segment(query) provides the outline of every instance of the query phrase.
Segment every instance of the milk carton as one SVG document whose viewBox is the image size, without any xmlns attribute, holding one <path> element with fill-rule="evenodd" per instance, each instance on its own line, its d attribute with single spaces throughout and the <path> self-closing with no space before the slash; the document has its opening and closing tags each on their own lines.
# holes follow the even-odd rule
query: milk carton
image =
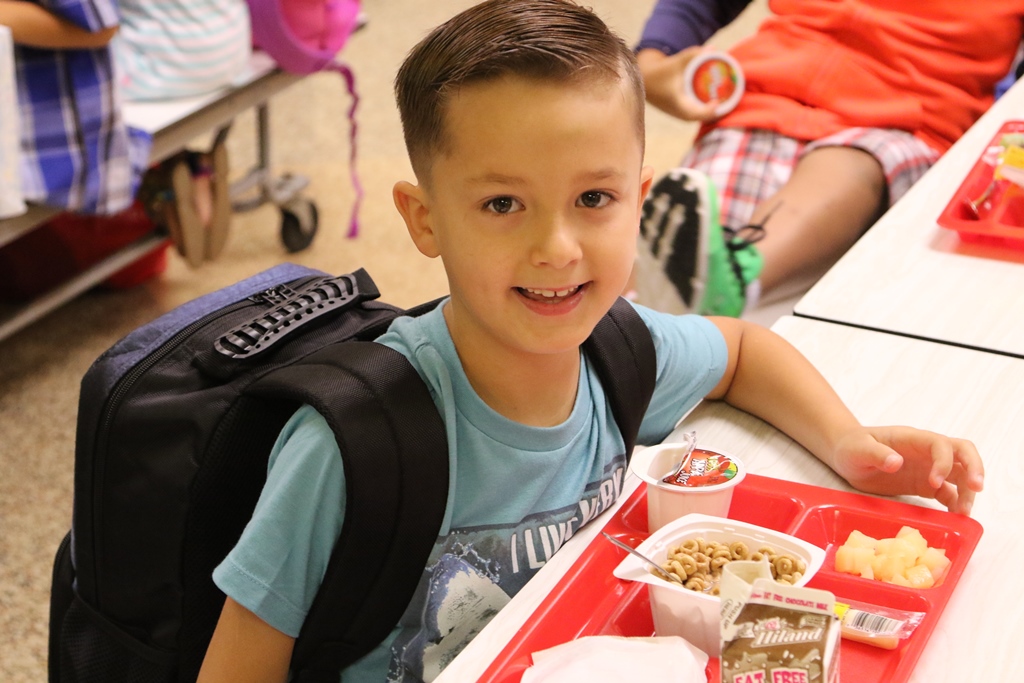
<svg viewBox="0 0 1024 683">
<path fill-rule="evenodd" d="M 781 584 L 772 580 L 770 570 L 765 562 L 737 561 L 724 566 L 720 587 L 721 609 L 721 683 L 839 683 L 839 658 L 840 624 L 834 613 L 834 595 L 827 591 Z"/>
</svg>

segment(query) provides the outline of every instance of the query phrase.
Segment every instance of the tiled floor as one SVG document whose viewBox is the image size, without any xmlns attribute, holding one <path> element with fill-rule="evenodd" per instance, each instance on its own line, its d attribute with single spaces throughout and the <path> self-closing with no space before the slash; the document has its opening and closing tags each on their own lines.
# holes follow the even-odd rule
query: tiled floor
<svg viewBox="0 0 1024 683">
<path fill-rule="evenodd" d="M 391 187 L 396 179 L 411 178 L 391 92 L 392 76 L 407 51 L 429 28 L 472 3 L 468 0 L 363 0 L 370 24 L 352 39 L 343 54 L 356 70 L 359 92 L 358 176 L 367 194 L 359 214 L 361 233 L 355 240 L 344 237 L 354 197 L 348 166 L 347 99 L 342 81 L 334 74 L 313 75 L 273 100 L 271 110 L 273 161 L 280 169 L 302 173 L 312 180 L 307 195 L 318 202 L 322 230 L 309 251 L 289 256 L 279 241 L 277 212 L 269 206 L 236 217 L 227 249 L 218 261 L 192 271 L 174 254 L 163 276 L 133 290 L 90 292 L 0 344 L 0 681 L 37 683 L 46 680 L 49 587 L 53 553 L 70 524 L 78 385 L 83 373 L 100 353 L 133 328 L 183 302 L 289 259 L 330 272 L 346 272 L 363 266 L 373 275 L 386 299 L 403 306 L 443 294 L 447 288 L 439 263 L 424 258 L 413 249 L 391 200 Z M 676 163 L 696 129 L 652 110 L 649 115 L 648 160 L 660 174 Z M 588 3 L 630 42 L 636 40 L 651 3 L 593 0 Z M 244 116 L 235 125 L 228 144 L 235 170 L 244 170 L 254 159 L 253 119 Z M 758 0 L 742 19 L 716 40 L 725 45 L 747 32 L 764 13 L 764 0 Z M 789 312 L 792 304 L 784 304 L 779 314 Z M 767 311 L 769 325 L 778 314 Z"/>
</svg>

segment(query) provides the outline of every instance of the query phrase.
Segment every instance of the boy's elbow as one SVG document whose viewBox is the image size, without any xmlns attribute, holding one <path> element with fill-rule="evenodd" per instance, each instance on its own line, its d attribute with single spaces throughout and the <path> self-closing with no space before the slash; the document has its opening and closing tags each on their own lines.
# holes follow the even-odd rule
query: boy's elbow
<svg viewBox="0 0 1024 683">
<path fill-rule="evenodd" d="M 727 400 L 740 364 L 740 357 L 745 337 L 748 330 L 759 327 L 748 321 L 735 318 L 715 316 L 707 318 L 719 329 L 725 343 L 727 351 L 727 360 L 726 367 L 721 380 L 705 398 L 711 400 Z"/>
</svg>

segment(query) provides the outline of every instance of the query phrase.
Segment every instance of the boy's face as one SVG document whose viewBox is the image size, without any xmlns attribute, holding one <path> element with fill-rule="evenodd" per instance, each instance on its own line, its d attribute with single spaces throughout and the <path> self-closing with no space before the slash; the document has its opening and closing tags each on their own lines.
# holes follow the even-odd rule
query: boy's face
<svg viewBox="0 0 1024 683">
<path fill-rule="evenodd" d="M 399 183 L 394 194 L 416 244 L 424 254 L 443 258 L 452 296 L 447 319 L 455 344 L 462 349 L 542 353 L 575 352 L 625 287 L 633 262 L 642 202 L 654 172 L 642 164 L 642 143 L 638 138 L 632 93 L 624 82 L 569 85 L 517 78 L 507 78 L 464 87 L 451 99 L 445 115 L 450 144 L 448 151 L 434 158 L 428 187 Z"/>
</svg>

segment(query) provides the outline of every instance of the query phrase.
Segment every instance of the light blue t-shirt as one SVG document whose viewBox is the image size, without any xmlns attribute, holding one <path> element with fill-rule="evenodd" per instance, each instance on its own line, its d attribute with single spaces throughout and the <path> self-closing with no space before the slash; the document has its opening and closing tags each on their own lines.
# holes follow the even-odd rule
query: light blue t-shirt
<svg viewBox="0 0 1024 683">
<path fill-rule="evenodd" d="M 431 681 L 581 526 L 614 503 L 622 487 L 626 462 L 623 441 L 595 371 L 584 356 L 575 408 L 564 423 L 544 429 L 513 422 L 488 407 L 470 387 L 439 307 L 421 318 L 399 318 L 379 341 L 407 356 L 426 382 L 446 424 L 450 458 L 449 498 L 443 525 L 415 597 L 387 642 L 343 672 L 342 681 Z M 296 638 L 321 582 L 336 538 L 341 531 L 345 502 L 344 471 L 338 447 L 327 422 L 308 405 L 297 412 L 283 430 L 270 456 L 268 479 L 251 520 L 235 548 L 214 572 L 215 583 L 228 595 L 280 631 Z M 714 325 L 700 316 L 671 316 L 636 306 L 653 335 L 657 356 L 657 385 L 637 443 L 650 444 L 664 440 L 681 418 L 720 381 L 727 361 L 725 341 Z"/>
</svg>

